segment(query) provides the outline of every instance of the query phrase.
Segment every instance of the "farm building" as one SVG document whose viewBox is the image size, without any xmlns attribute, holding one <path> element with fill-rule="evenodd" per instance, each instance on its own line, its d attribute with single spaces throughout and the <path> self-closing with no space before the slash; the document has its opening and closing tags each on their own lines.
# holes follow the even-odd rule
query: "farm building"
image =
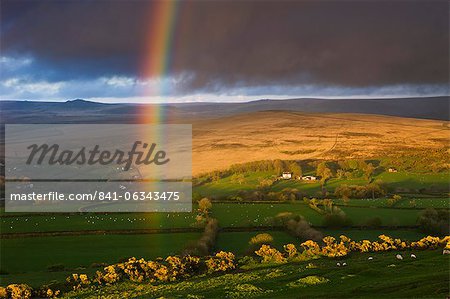
<svg viewBox="0 0 450 299">
<path fill-rule="evenodd" d="M 314 176 L 302 176 L 302 178 L 300 179 L 307 181 L 314 181 L 318 180 L 318 177 Z"/>
<path fill-rule="evenodd" d="M 281 178 L 284 179 L 291 179 L 292 177 L 292 172 L 283 172 Z"/>
<path fill-rule="evenodd" d="M 399 171 L 395 168 L 392 167 L 388 169 L 388 172 L 393 173 L 395 173 Z"/>
</svg>

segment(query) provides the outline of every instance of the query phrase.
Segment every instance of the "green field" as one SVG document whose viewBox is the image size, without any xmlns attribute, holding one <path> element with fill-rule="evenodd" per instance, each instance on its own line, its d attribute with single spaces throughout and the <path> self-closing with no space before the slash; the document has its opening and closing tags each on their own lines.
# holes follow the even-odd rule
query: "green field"
<svg viewBox="0 0 450 299">
<path fill-rule="evenodd" d="M 0 211 L 1 250 L 0 285 L 15 283 L 26 283 L 36 287 L 46 283 L 63 281 L 71 272 L 93 274 L 100 263 L 110 264 L 131 256 L 143 257 L 149 260 L 170 255 L 180 254 L 189 243 L 199 239 L 201 235 L 201 229 L 194 226 L 198 206 L 194 204 L 192 213 L 99 213 L 47 214 L 7 213 Z M 299 289 L 286 287 L 288 283 L 294 281 L 303 275 L 319 275 L 331 280 L 326 285 L 302 288 L 301 297 L 323 297 L 324 292 L 330 292 L 332 297 L 351 297 L 356 294 L 363 296 L 370 293 L 372 283 L 379 286 L 388 297 L 433 294 L 440 295 L 449 292 L 440 281 L 442 274 L 435 274 L 434 267 L 442 267 L 446 260 L 437 253 L 421 252 L 424 258 L 416 261 L 407 261 L 395 268 L 387 268 L 387 264 L 395 263 L 393 253 L 377 254 L 381 259 L 367 267 L 365 257 L 355 254 L 349 258 L 349 267 L 336 269 L 334 260 L 322 259 L 317 261 L 318 269 L 305 269 L 303 264 L 291 264 L 219 276 L 204 276 L 185 282 L 173 283 L 155 288 L 145 284 L 138 285 L 128 282 L 102 289 L 111 298 L 121 298 L 125 289 L 129 295 L 145 298 L 163 296 L 185 297 L 192 293 L 206 297 L 225 297 L 230 295 L 234 288 L 247 283 L 256 286 L 255 297 L 270 298 L 285 298 L 299 294 Z M 291 236 L 283 227 L 273 227 L 276 214 L 287 212 L 302 216 L 325 235 L 338 236 L 343 234 L 355 240 L 376 240 L 381 233 L 406 240 L 416 240 L 425 236 L 416 227 L 418 215 L 427 207 L 449 209 L 449 201 L 445 194 L 418 194 L 405 187 L 410 183 L 422 179 L 424 186 L 442 186 L 443 175 L 439 174 L 405 176 L 403 173 L 378 175 L 393 188 L 403 187 L 402 199 L 390 208 L 387 197 L 376 199 L 351 199 L 347 201 L 334 198 L 334 202 L 352 221 L 352 228 L 328 229 L 323 227 L 323 215 L 314 210 L 303 201 L 274 202 L 266 201 L 213 201 L 211 216 L 219 221 L 220 231 L 212 251 L 232 251 L 239 257 L 251 253 L 248 240 L 260 233 L 270 233 L 274 239 L 272 245 L 280 250 L 287 243 L 299 244 L 303 241 Z M 205 194 L 231 195 L 240 190 L 254 191 L 261 176 L 269 176 L 270 173 L 256 173 L 248 175 L 244 184 L 239 185 L 224 177 L 215 183 L 208 183 L 195 188 L 194 192 Z M 320 189 L 320 183 L 304 183 L 296 181 L 279 181 L 271 187 L 272 191 L 280 191 L 286 188 L 296 188 L 307 194 L 316 194 Z M 330 191 L 340 184 L 367 184 L 363 179 L 344 180 L 332 179 L 325 186 Z M 433 292 L 427 292 L 428 286 L 416 289 L 406 287 L 407 283 L 415 284 L 422 280 L 431 283 Z M 367 221 L 377 216 L 381 221 L 381 228 L 366 228 Z M 97 297 L 98 293 L 86 291 L 72 296 L 78 298 Z M 48 267 L 60 265 L 58 270 L 50 271 Z M 281 273 L 269 279 L 269 273 Z M 416 273 L 420 265 L 422 273 Z M 389 280 L 385 281 L 380 278 L 386 276 Z M 349 287 L 344 284 L 351 279 Z"/>
<path fill-rule="evenodd" d="M 402 197 L 403 198 L 392 206 L 393 207 L 398 208 L 417 209 L 433 208 L 442 209 L 450 209 L 450 203 L 449 198 L 440 197 L 432 196 L 427 196 L 413 195 L 409 194 Z M 336 199 L 335 203 L 339 205 L 349 206 L 372 207 L 389 207 L 388 202 L 388 198 L 379 198 L 375 199 L 350 199 L 346 202 L 341 199 Z"/>
<path fill-rule="evenodd" d="M 10 233 L 11 237 L 1 239 L 1 270 L 0 283 L 3 285 L 14 282 L 24 282 L 37 285 L 56 279 L 62 281 L 72 269 L 84 267 L 88 273 L 96 270 L 89 266 L 93 263 L 112 263 L 129 256 L 144 257 L 148 259 L 180 253 L 187 244 L 198 239 L 201 231 L 192 226 L 197 212 L 190 213 L 127 213 L 105 214 L 42 214 L 38 215 L 28 214 L 1 214 L 1 234 Z M 273 245 L 281 250 L 283 244 L 292 243 L 297 244 L 301 241 L 291 236 L 285 231 L 266 230 L 273 224 L 272 218 L 281 212 L 288 212 L 305 217 L 311 224 L 318 226 L 323 225 L 323 216 L 303 202 L 274 203 L 248 202 L 237 203 L 215 202 L 211 211 L 212 216 L 219 220 L 220 228 L 241 230 L 234 232 L 220 232 L 214 250 L 232 251 L 239 255 L 248 253 L 249 239 L 259 233 L 268 232 L 274 237 Z M 383 226 L 388 226 L 392 229 L 365 230 L 353 229 L 330 230 L 319 228 L 324 234 L 336 236 L 343 234 L 355 239 L 376 239 L 378 235 L 385 233 L 408 240 L 419 239 L 424 235 L 413 229 L 395 229 L 396 226 L 407 227 L 414 227 L 421 209 L 415 209 L 376 207 L 369 205 L 343 206 L 341 208 L 352 221 L 354 226 L 364 225 L 368 219 L 375 216 L 380 218 Z M 56 272 L 48 272 L 47 267 L 60 264 L 66 269 Z M 69 236 L 51 235 L 56 232 L 72 232 Z M 436 202 L 428 199 L 426 205 Z M 141 231 L 154 229 L 153 233 Z M 172 232 L 173 229 L 183 230 L 180 232 Z M 23 233 L 32 234 L 22 236 Z"/>
<path fill-rule="evenodd" d="M 449 172 L 436 173 L 402 172 L 393 173 L 383 172 L 373 177 L 374 180 L 381 180 L 388 189 L 389 192 L 396 193 L 405 193 L 418 192 L 422 189 L 431 189 L 427 192 L 437 192 L 444 193 L 449 191 Z M 243 183 L 239 184 L 233 181 L 231 176 L 224 177 L 216 181 L 202 184 L 198 186 L 194 187 L 193 191 L 203 196 L 209 196 L 223 198 L 236 195 L 241 191 L 249 191 L 254 190 L 258 187 L 260 179 L 272 177 L 274 172 L 252 172 L 244 174 L 245 179 Z M 321 194 L 321 186 L 320 182 L 308 182 L 296 180 L 281 180 L 274 183 L 267 191 L 277 192 L 287 188 L 293 188 L 298 190 L 309 196 L 316 196 Z M 369 182 L 363 178 L 346 179 L 332 178 L 326 182 L 325 188 L 332 193 L 336 187 L 343 184 L 352 185 L 365 185 Z M 309 175 L 314 173 L 306 173 Z"/>
<path fill-rule="evenodd" d="M 1 217 L 1 233 L 8 233 L 71 231 L 100 230 L 123 230 L 189 228 L 194 221 L 196 213 L 146 213 L 110 214 L 62 215 L 58 214 L 50 215 L 25 215 L 10 217 Z M 271 218 L 282 212 L 291 212 L 305 217 L 311 224 L 321 226 L 323 221 L 323 216 L 302 202 L 293 203 L 213 203 L 212 214 L 218 219 L 221 227 L 243 227 L 266 226 L 271 224 Z M 340 208 L 352 219 L 354 225 L 364 225 L 369 217 L 377 217 L 381 218 L 383 226 L 411 226 L 415 225 L 420 209 L 374 208 L 370 206 L 344 206 Z"/>
<path fill-rule="evenodd" d="M 200 233 L 166 233 L 167 234 L 121 235 L 98 235 L 51 237 L 39 237 L 8 239 L 1 239 L 1 266 L 0 285 L 16 282 L 25 282 L 39 284 L 45 283 L 55 278 L 62 280 L 66 277 L 68 272 L 64 271 L 56 273 L 47 271 L 47 267 L 61 263 L 66 269 L 74 269 L 80 267 L 89 268 L 92 263 L 106 263 L 110 264 L 131 256 L 142 257 L 149 259 L 170 255 L 179 254 L 186 244 L 199 238 Z M 91 272 L 95 271 L 92 267 Z"/>
<path fill-rule="evenodd" d="M 286 264 L 221 275 L 214 275 L 195 277 L 184 281 L 154 285 L 146 283 L 139 283 L 125 282 L 95 290 L 78 291 L 67 294 L 66 298 L 121 298 L 125 296 L 129 298 L 157 298 L 161 297 L 180 298 L 317 298 L 353 298 L 357 297 L 374 298 L 411 298 L 415 297 L 430 298 L 446 298 L 449 294 L 449 255 L 441 255 L 440 251 L 425 251 L 417 253 L 417 259 L 409 259 L 409 252 L 404 252 L 405 259 L 401 261 L 396 260 L 394 252 L 363 254 L 354 254 L 338 262 L 347 262 L 346 267 L 338 267 L 335 259 L 322 258 L 312 262 L 318 268 L 306 268 L 307 262 Z M 310 276 L 315 276 L 327 279 L 326 283 L 315 285 L 300 285 L 298 280 Z M 368 256 L 374 257 L 372 261 L 367 260 Z"/>
<path fill-rule="evenodd" d="M 83 272 L 92 273 L 97 269 L 90 267 L 94 263 L 105 263 L 110 264 L 131 256 L 153 259 L 166 256 L 179 254 L 186 245 L 200 237 L 200 233 L 157 233 L 159 234 L 105 235 L 93 235 L 38 237 L 2 239 L 1 246 L 1 267 L 0 284 L 2 285 L 14 282 L 24 282 L 35 286 L 44 284 L 56 279 L 61 281 L 77 268 L 87 268 Z M 214 251 L 231 251 L 239 255 L 247 254 L 249 247 L 248 242 L 255 235 L 266 232 L 272 235 L 274 239 L 273 245 L 281 251 L 284 244 L 292 243 L 298 245 L 303 242 L 284 231 L 248 231 L 246 232 L 223 232 L 219 234 Z M 414 230 L 360 230 L 356 229 L 334 230 L 322 229 L 323 234 L 337 237 L 343 234 L 355 240 L 367 239 L 375 241 L 380 234 L 385 234 L 407 240 L 416 240 L 421 238 L 425 235 Z M 66 270 L 54 272 L 47 271 L 48 266 L 62 264 Z M 21 257 L 16 259 L 11 259 L 10 256 Z"/>
</svg>

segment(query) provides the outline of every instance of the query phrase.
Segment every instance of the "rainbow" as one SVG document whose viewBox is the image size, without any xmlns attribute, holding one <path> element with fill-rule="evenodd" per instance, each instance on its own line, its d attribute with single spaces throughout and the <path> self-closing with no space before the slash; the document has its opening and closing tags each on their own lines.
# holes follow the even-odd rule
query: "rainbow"
<svg viewBox="0 0 450 299">
<path fill-rule="evenodd" d="M 171 56 L 173 52 L 173 45 L 175 37 L 175 32 L 180 4 L 178 0 L 153 1 L 150 20 L 149 34 L 146 47 L 147 60 L 144 66 L 144 75 L 151 77 L 165 75 L 169 69 L 171 60 Z"/>
<path fill-rule="evenodd" d="M 144 96 L 167 96 L 168 90 L 167 81 L 174 53 L 174 47 L 181 3 L 179 0 L 160 0 L 151 2 L 150 7 L 150 13 L 148 29 L 148 33 L 145 39 L 144 50 L 145 48 L 145 55 L 142 67 L 142 76 L 148 79 L 155 80 L 157 84 L 151 84 L 152 87 L 145 90 Z M 148 105 L 143 114 L 144 119 L 140 120 L 145 123 L 162 123 L 167 121 L 169 116 L 163 105 Z"/>
<path fill-rule="evenodd" d="M 168 95 L 168 91 L 167 79 L 174 57 L 175 44 L 177 32 L 177 27 L 179 22 L 181 6 L 180 0 L 158 0 L 150 2 L 150 11 L 148 29 L 144 42 L 144 47 L 145 53 L 141 73 L 142 77 L 148 79 L 157 81 L 157 85 L 151 84 L 150 88 L 146 89 L 144 96 L 155 96 L 164 97 Z M 170 111 L 163 105 L 145 105 L 143 110 L 140 114 L 139 123 L 147 123 L 160 124 L 170 122 Z M 165 133 L 162 129 L 155 129 L 150 131 L 140 132 L 145 136 L 152 136 L 154 141 L 158 144 L 164 147 Z M 151 213 L 151 221 L 159 223 L 161 227 L 165 227 L 170 226 L 170 214 L 162 213 Z M 165 243 L 167 239 L 163 237 L 159 242 Z M 160 185 L 156 182 L 156 186 Z M 171 235 L 168 239 L 172 239 Z M 158 246 L 163 246 L 163 243 Z"/>
</svg>

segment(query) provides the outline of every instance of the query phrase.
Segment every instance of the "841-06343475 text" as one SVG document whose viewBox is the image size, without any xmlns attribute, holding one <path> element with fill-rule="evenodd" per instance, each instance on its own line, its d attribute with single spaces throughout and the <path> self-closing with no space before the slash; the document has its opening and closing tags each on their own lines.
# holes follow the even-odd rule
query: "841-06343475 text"
<svg viewBox="0 0 450 299">
<path fill-rule="evenodd" d="M 11 193 L 9 199 L 12 201 L 122 201 L 120 200 L 129 201 L 179 201 L 181 195 L 179 191 L 128 191 L 122 192 L 112 191 L 108 192 L 100 191 L 96 191 L 89 193 L 70 193 L 68 194 L 60 192 L 55 192 L 51 191 L 46 193 L 38 193 L 34 192 L 28 193 Z"/>
</svg>

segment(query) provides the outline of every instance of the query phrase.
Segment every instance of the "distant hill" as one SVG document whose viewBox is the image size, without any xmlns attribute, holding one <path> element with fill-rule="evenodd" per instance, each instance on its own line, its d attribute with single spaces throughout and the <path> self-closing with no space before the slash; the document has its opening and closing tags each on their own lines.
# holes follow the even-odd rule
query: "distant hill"
<svg viewBox="0 0 450 299">
<path fill-rule="evenodd" d="M 276 110 L 321 113 L 352 113 L 373 114 L 428 119 L 449 120 L 450 97 L 429 97 L 426 98 L 364 99 L 311 99 L 261 100 L 244 103 L 207 103 L 185 104 L 177 104 L 175 105 L 183 111 L 205 115 L 210 114 L 217 114 L 228 115 L 236 113 Z"/>
<path fill-rule="evenodd" d="M 449 120 L 449 96 L 445 97 L 414 98 L 374 99 L 309 99 L 261 100 L 243 103 L 189 103 L 167 104 L 107 104 L 77 99 L 64 102 L 18 101 L 1 101 L 2 123 L 35 123 L 56 122 L 61 123 L 84 122 L 101 122 L 106 123 L 115 122 L 130 123 L 145 121 L 148 114 L 158 113 L 164 115 L 169 115 L 171 120 L 206 118 L 214 118 L 246 113 L 265 111 L 284 111 L 314 113 L 351 113 L 384 115 L 426 119 Z"/>
</svg>

